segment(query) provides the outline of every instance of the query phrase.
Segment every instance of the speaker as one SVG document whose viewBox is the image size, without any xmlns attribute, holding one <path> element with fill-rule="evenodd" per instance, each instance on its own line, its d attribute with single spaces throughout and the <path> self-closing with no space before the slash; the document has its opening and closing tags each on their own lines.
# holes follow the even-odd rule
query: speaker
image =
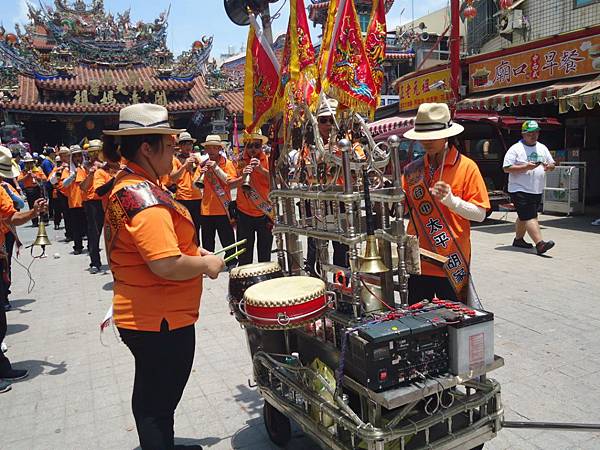
<svg viewBox="0 0 600 450">
<path fill-rule="evenodd" d="M 234 23 L 241 26 L 249 25 L 248 10 L 249 9 L 257 14 L 264 10 L 268 3 L 273 3 L 273 0 L 224 0 L 224 4 L 225 10 L 230 20 Z"/>
</svg>

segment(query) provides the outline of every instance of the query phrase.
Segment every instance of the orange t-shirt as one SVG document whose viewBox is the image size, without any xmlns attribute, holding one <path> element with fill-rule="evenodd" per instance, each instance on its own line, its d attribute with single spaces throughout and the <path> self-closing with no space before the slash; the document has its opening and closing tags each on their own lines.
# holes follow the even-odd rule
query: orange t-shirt
<svg viewBox="0 0 600 450">
<path fill-rule="evenodd" d="M 222 203 L 219 199 L 212 186 L 205 176 L 204 183 L 204 189 L 202 203 L 202 215 L 207 216 L 218 216 L 227 214 Z M 237 171 L 232 161 L 221 155 L 220 157 L 219 166 L 227 175 L 227 181 L 237 177 Z M 215 177 L 225 192 L 230 195 L 230 189 L 228 185 L 220 180 L 215 175 Z"/>
<path fill-rule="evenodd" d="M 180 255 L 197 255 L 198 248 L 195 242 L 196 230 L 188 214 L 188 220 L 175 211 L 165 206 L 152 206 L 140 212 L 117 232 L 109 253 L 110 265 L 114 277 L 113 316 L 116 325 L 123 328 L 146 331 L 159 331 L 162 319 L 166 319 L 171 330 L 191 325 L 197 321 L 202 290 L 202 276 L 182 281 L 166 280 L 155 275 L 148 266 L 147 262 Z M 124 187 L 150 179 L 138 165 L 129 162 L 128 167 L 135 172 L 118 178 L 112 191 L 111 196 Z"/>
<path fill-rule="evenodd" d="M 238 195 L 236 201 L 239 211 L 247 215 L 254 217 L 259 217 L 265 214 L 264 212 L 256 207 L 254 203 L 250 200 L 240 185 L 237 191 Z M 264 175 L 255 170 L 251 175 L 251 185 L 263 199 L 268 200 L 268 195 L 270 191 L 270 183 L 268 175 Z M 269 170 L 269 163 L 268 156 L 263 153 L 261 153 L 259 158 L 261 166 L 267 170 Z M 250 159 L 246 153 L 244 153 L 244 160 L 245 164 L 240 164 L 238 168 L 238 176 L 243 176 L 243 167 L 249 163 Z"/>
<path fill-rule="evenodd" d="M 70 185 L 65 188 L 63 188 L 68 198 L 68 205 L 70 209 L 75 208 L 83 207 L 83 202 L 85 194 L 80 187 L 81 183 L 86 177 L 86 171 L 80 167 L 76 169 L 76 174 L 75 179 Z M 61 177 L 62 181 L 69 177 L 70 173 L 66 168 Z"/>
<path fill-rule="evenodd" d="M 100 200 L 100 197 L 95 193 L 95 189 L 94 182 L 96 175 L 95 175 L 98 171 L 103 169 L 101 169 L 97 168 L 93 176 L 88 188 L 84 193 L 83 191 L 84 197 L 84 201 Z M 83 169 L 85 173 L 85 175 L 84 179 L 88 177 L 89 172 L 87 170 Z"/>
<path fill-rule="evenodd" d="M 93 180 L 92 185 L 92 189 L 95 194 L 95 190 L 99 188 L 109 182 L 112 177 L 109 172 L 101 168 L 100 168 L 95 171 Z M 97 198 L 101 199 L 103 208 L 105 211 L 108 200 L 108 194 L 101 197 L 96 194 Z"/>
<path fill-rule="evenodd" d="M 38 180 L 38 182 L 42 182 L 46 180 L 46 178 L 42 170 L 36 167 L 31 170 L 33 176 L 28 176 L 27 170 L 22 171 L 17 178 L 17 180 L 25 189 L 34 187 L 38 186 L 34 178 Z"/>
<path fill-rule="evenodd" d="M 5 221 L 11 218 L 17 211 L 14 206 L 13 201 L 3 187 L 0 187 L 0 245 L 4 244 L 5 240 L 5 235 L 9 228 Z"/>
<path fill-rule="evenodd" d="M 490 209 L 490 204 L 486 186 L 478 167 L 475 162 L 464 155 L 460 155 L 456 148 L 452 148 L 446 156 L 443 173 L 443 181 L 450 184 L 453 195 L 457 196 L 466 201 L 486 209 Z M 470 262 L 471 251 L 470 234 L 470 221 L 454 213 L 438 200 L 437 205 L 457 240 L 459 246 L 468 262 Z M 422 274 L 432 276 L 447 277 L 442 267 L 424 260 L 422 260 Z M 430 178 L 430 167 L 429 158 L 425 154 L 424 173 L 426 184 L 431 186 L 440 179 L 440 166 L 435 171 Z M 430 245 L 427 237 L 421 234 L 418 239 L 421 247 L 429 249 Z M 411 220 L 408 226 L 408 234 L 415 234 L 415 227 Z M 408 187 L 405 176 L 402 180 L 403 189 L 407 191 Z M 412 214 L 418 213 L 413 209 Z"/>
<path fill-rule="evenodd" d="M 198 200 L 202 199 L 202 192 L 199 190 L 194 188 L 193 181 L 200 175 L 199 166 L 193 174 L 187 169 L 183 171 L 179 179 L 175 182 L 177 186 L 176 195 L 176 200 Z M 178 158 L 173 158 L 173 170 L 179 170 L 183 165 Z"/>
</svg>

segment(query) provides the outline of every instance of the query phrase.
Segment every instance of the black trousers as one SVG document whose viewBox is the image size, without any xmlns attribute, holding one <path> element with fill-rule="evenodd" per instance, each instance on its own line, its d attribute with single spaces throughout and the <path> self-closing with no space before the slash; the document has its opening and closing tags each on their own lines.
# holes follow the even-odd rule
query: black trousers
<svg viewBox="0 0 600 450">
<path fill-rule="evenodd" d="M 174 412 L 181 398 L 192 368 L 195 348 L 195 331 L 193 325 L 175 330 L 169 331 L 167 322 L 163 320 L 160 332 L 137 331 L 119 328 L 120 336 L 135 358 L 135 374 L 132 399 L 132 408 L 136 423 L 141 450 L 172 450 L 174 446 Z"/>
<path fill-rule="evenodd" d="M 73 249 L 77 251 L 83 250 L 83 236 L 86 229 L 86 221 L 84 209 L 82 206 L 77 208 L 69 208 L 69 213 L 71 224 L 71 228 L 72 236 L 74 243 Z"/>
<path fill-rule="evenodd" d="M 54 195 L 53 188 L 48 191 L 48 213 L 51 218 L 56 226 L 59 226 L 62 216 L 62 212 L 57 213 L 58 203 L 58 199 Z M 58 221 L 57 219 L 58 216 Z"/>
<path fill-rule="evenodd" d="M 269 219 L 265 215 L 258 217 L 253 217 L 245 214 L 239 210 L 237 225 L 237 237 L 239 240 L 248 239 L 245 246 L 246 250 L 238 259 L 240 265 L 252 264 L 255 240 L 257 241 L 258 262 L 267 262 L 271 260 L 271 251 L 273 239 L 272 233 L 269 227 Z"/>
<path fill-rule="evenodd" d="M 235 236 L 233 228 L 227 215 L 218 215 L 208 216 L 204 215 L 201 216 L 202 240 L 202 248 L 212 252 L 215 250 L 215 239 L 217 232 L 222 246 L 225 247 L 234 243 L 235 241 Z M 231 249 L 225 253 L 225 257 L 229 256 L 235 252 L 235 249 Z M 236 261 L 232 261 L 227 265 L 233 265 Z"/>
<path fill-rule="evenodd" d="M 34 207 L 34 202 L 38 199 L 42 197 L 42 190 L 37 186 L 29 188 L 25 188 L 25 193 L 28 205 L 31 211 Z M 32 219 L 32 223 L 34 226 L 38 226 L 38 217 Z M 48 215 L 43 213 L 42 218 L 44 222 L 48 222 Z"/>
<path fill-rule="evenodd" d="M 95 267 L 100 268 L 102 264 L 100 257 L 99 246 L 104 220 L 104 212 L 101 200 L 89 200 L 84 202 L 84 208 L 87 225 L 88 246 L 90 259 L 90 267 Z"/>
<path fill-rule="evenodd" d="M 0 343 L 4 340 L 7 330 L 7 323 L 6 312 L 2 304 L 0 307 Z M 9 360 L 0 349 L 0 379 L 3 374 L 11 370 L 12 366 Z"/>
<path fill-rule="evenodd" d="M 71 221 L 71 217 L 70 210 L 68 206 L 68 198 L 59 191 L 57 191 L 57 197 L 55 202 L 54 219 L 54 224 L 60 224 L 62 218 L 64 218 L 65 228 L 65 237 L 69 240 L 73 238 L 72 233 Z"/>
<path fill-rule="evenodd" d="M 425 275 L 415 276 L 410 275 L 408 286 L 409 294 L 409 304 L 411 305 L 419 302 L 424 299 L 431 300 L 435 295 L 440 299 L 454 301 L 459 301 L 453 288 L 449 281 L 446 277 L 428 276 Z"/>
<path fill-rule="evenodd" d="M 181 204 L 185 206 L 189 211 L 196 229 L 196 238 L 197 238 L 196 242 L 198 243 L 200 242 L 199 238 L 200 234 L 201 218 L 201 200 L 178 200 Z"/>
</svg>

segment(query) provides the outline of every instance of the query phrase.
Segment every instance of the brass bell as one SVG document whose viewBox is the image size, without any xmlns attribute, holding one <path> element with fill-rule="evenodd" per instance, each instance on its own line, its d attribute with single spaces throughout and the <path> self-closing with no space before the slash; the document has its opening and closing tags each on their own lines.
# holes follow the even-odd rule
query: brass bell
<svg viewBox="0 0 600 450">
<path fill-rule="evenodd" d="M 195 186 L 199 189 L 204 189 L 204 183 L 205 173 L 202 173 L 195 182 Z"/>
<path fill-rule="evenodd" d="M 241 186 L 243 190 L 250 190 L 251 188 L 250 179 L 251 181 L 251 174 L 247 173 L 248 174 L 244 174 L 243 179 L 242 186 Z"/>
<path fill-rule="evenodd" d="M 45 254 L 45 247 L 51 244 L 46 231 L 45 223 L 40 219 L 37 236 L 35 240 L 31 246 L 31 252 L 33 256 L 33 247 L 38 246 L 42 248 L 42 253 L 38 256 L 42 258 Z"/>
<path fill-rule="evenodd" d="M 383 262 L 379 254 L 376 237 L 373 235 L 367 235 L 365 254 L 359 257 L 360 261 L 359 272 L 364 273 L 371 273 L 373 274 L 386 272 L 389 270 Z"/>
</svg>

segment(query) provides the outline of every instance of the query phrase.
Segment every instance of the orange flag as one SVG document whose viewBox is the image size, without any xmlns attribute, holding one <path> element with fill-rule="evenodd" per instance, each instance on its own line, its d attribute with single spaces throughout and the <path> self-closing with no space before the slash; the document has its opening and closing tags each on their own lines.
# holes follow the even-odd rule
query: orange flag
<svg viewBox="0 0 600 450">
<path fill-rule="evenodd" d="M 279 63 L 269 43 L 264 36 L 257 23 L 253 14 L 250 14 L 250 26 L 247 45 L 245 68 L 244 111 L 244 124 L 248 132 L 253 132 L 273 116 L 277 106 L 275 102 L 279 85 Z"/>
<path fill-rule="evenodd" d="M 356 11 L 353 0 L 339 0 L 338 8 L 333 27 L 327 58 L 327 65 L 322 84 L 323 91 L 333 97 L 338 99 L 342 104 L 355 110 L 369 113 L 373 115 L 377 105 L 376 88 L 368 58 L 366 52 Z"/>
<path fill-rule="evenodd" d="M 381 90 L 384 78 L 383 63 L 385 59 L 386 47 L 386 37 L 387 31 L 386 26 L 385 9 L 384 0 L 374 0 L 373 3 L 370 21 L 365 41 L 365 47 L 371 68 L 376 91 L 375 94 L 378 106 L 380 102 Z"/>
</svg>

